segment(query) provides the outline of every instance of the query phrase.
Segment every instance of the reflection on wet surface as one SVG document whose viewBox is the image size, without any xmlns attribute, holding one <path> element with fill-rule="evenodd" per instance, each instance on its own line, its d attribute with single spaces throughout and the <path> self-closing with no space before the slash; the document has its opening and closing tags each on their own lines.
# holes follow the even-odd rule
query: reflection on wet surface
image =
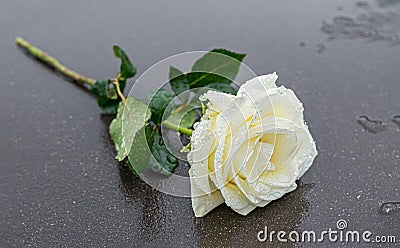
<svg viewBox="0 0 400 248">
<path fill-rule="evenodd" d="M 202 247 L 223 247 L 231 246 L 238 243 L 238 241 L 242 241 L 244 246 L 251 247 L 258 245 L 271 245 L 271 243 L 259 243 L 256 236 L 259 231 L 263 231 L 267 225 L 268 230 L 282 231 L 289 232 L 295 230 L 301 230 L 302 221 L 308 217 L 308 210 L 310 206 L 308 201 L 303 198 L 313 186 L 312 184 L 305 184 L 298 182 L 299 186 L 296 190 L 286 195 L 282 198 L 271 203 L 263 208 L 258 208 L 245 217 L 237 214 L 224 205 L 219 207 L 204 217 L 195 220 L 195 227 L 200 237 L 200 243 Z M 249 223 L 251 223 L 251 227 L 249 229 Z"/>
<path fill-rule="evenodd" d="M 357 122 L 366 130 L 372 133 L 378 133 L 384 131 L 386 127 L 386 123 L 380 120 L 371 119 L 371 118 L 365 115 L 361 115 L 357 117 Z"/>
<path fill-rule="evenodd" d="M 264 230 L 266 225 L 269 230 L 284 231 L 289 232 L 295 230 L 301 230 L 301 222 L 308 217 L 309 204 L 304 197 L 313 186 L 312 184 L 306 184 L 298 182 L 299 186 L 296 190 L 280 199 L 271 203 L 266 207 L 256 209 L 246 217 L 239 215 L 223 204 L 202 218 L 195 218 L 191 215 L 188 216 L 191 222 L 185 222 L 185 229 L 192 230 L 198 237 L 197 244 L 202 247 L 225 247 L 245 241 L 247 246 L 252 247 L 260 244 L 256 236 L 258 232 Z M 130 172 L 128 167 L 120 166 L 121 190 L 125 197 L 128 204 L 137 205 L 141 205 L 141 218 L 137 232 L 140 234 L 141 240 L 149 241 L 150 245 L 152 240 L 156 240 L 161 231 L 169 232 L 164 228 L 176 220 L 173 216 L 182 212 L 192 211 L 191 208 L 190 199 L 181 199 L 187 203 L 181 206 L 177 209 L 170 210 L 167 206 L 170 197 L 153 189 L 144 182 Z"/>
<path fill-rule="evenodd" d="M 128 166 L 120 165 L 119 168 L 120 179 L 121 179 L 120 189 L 127 203 L 136 206 L 140 206 L 140 211 L 135 212 L 135 214 L 141 214 L 141 218 L 137 224 L 138 232 L 142 240 L 147 241 L 156 240 L 159 230 L 163 230 L 163 226 L 165 223 L 165 219 L 166 215 L 164 205 L 165 204 L 162 199 L 162 194 L 144 182 L 136 175 L 132 172 Z"/>
</svg>

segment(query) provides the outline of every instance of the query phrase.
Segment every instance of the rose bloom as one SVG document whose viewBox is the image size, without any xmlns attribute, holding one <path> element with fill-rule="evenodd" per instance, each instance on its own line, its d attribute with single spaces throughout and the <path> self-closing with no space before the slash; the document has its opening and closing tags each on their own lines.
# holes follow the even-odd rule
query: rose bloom
<svg viewBox="0 0 400 248">
<path fill-rule="evenodd" d="M 191 138 L 191 150 L 188 154 L 188 159 L 191 166 L 189 172 L 191 183 L 192 206 L 196 217 L 201 217 L 224 202 L 235 211 L 242 215 L 246 215 L 257 207 L 264 207 L 269 203 L 296 189 L 296 181 L 308 170 L 317 154 L 316 145 L 304 121 L 302 104 L 292 90 L 288 89 L 283 86 L 278 87 L 274 84 L 278 76 L 274 73 L 257 77 L 247 82 L 241 86 L 236 96 L 211 90 L 201 96 L 200 100 L 207 104 L 207 109 L 200 122 L 196 123 Z"/>
</svg>

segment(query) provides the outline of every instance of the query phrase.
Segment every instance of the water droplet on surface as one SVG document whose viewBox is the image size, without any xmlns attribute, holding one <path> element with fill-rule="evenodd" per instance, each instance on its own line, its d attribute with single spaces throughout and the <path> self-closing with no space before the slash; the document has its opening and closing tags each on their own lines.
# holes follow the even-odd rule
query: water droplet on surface
<svg viewBox="0 0 400 248">
<path fill-rule="evenodd" d="M 339 15 L 327 20 L 324 20 L 321 27 L 321 31 L 327 35 L 327 40 L 348 39 L 363 39 L 371 42 L 374 41 L 386 41 L 394 45 L 399 45 L 400 43 L 398 24 L 400 17 L 398 9 L 391 12 L 368 8 L 369 4 L 363 1 L 356 3 L 358 7 L 367 11 L 354 16 L 345 16 Z"/>
<path fill-rule="evenodd" d="M 395 212 L 400 212 L 400 202 L 385 202 L 387 203 L 383 203 L 380 208 L 380 213 L 385 214 L 391 214 Z"/>
<path fill-rule="evenodd" d="M 316 52 L 318 53 L 321 53 L 325 51 L 326 50 L 326 46 L 325 45 L 321 43 L 322 44 L 318 44 L 316 48 Z"/>
<path fill-rule="evenodd" d="M 369 3 L 364 1 L 360 1 L 356 3 L 356 6 L 361 8 L 365 8 L 369 7 Z"/>
<path fill-rule="evenodd" d="M 399 129 L 400 129 L 400 114 L 397 114 L 392 116 L 392 121 L 397 124 Z"/>
<path fill-rule="evenodd" d="M 399 0 L 377 0 L 378 5 L 381 7 L 389 7 L 393 5 L 399 4 L 400 2 Z"/>
<path fill-rule="evenodd" d="M 357 122 L 366 130 L 372 133 L 378 133 L 384 131 L 386 127 L 386 123 L 380 120 L 375 120 L 365 115 L 361 115 L 357 117 Z"/>
</svg>

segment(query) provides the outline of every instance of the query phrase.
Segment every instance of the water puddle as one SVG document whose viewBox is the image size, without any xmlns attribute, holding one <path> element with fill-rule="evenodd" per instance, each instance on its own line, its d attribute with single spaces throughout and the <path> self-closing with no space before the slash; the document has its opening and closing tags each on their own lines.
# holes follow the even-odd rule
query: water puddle
<svg viewBox="0 0 400 248">
<path fill-rule="evenodd" d="M 362 1 L 356 3 L 356 7 L 358 8 L 359 14 L 355 16 L 336 16 L 328 20 L 324 20 L 320 30 L 328 36 L 327 40 L 348 39 L 364 39 L 368 41 L 385 41 L 393 45 L 400 45 L 400 9 L 398 5 L 400 0 L 378 0 L 375 7 L 371 6 L 369 3 Z"/>
<path fill-rule="evenodd" d="M 365 115 L 361 115 L 357 117 L 357 122 L 366 130 L 372 133 L 378 133 L 384 131 L 386 127 L 386 123 L 380 120 L 375 120 Z"/>
<path fill-rule="evenodd" d="M 383 7 L 388 7 L 398 4 L 400 4 L 400 0 L 377 0 L 377 2 L 378 6 Z"/>
<path fill-rule="evenodd" d="M 383 214 L 391 214 L 395 212 L 400 212 L 400 202 L 386 202 L 381 205 L 379 212 Z"/>
<path fill-rule="evenodd" d="M 400 130 L 400 115 L 393 115 L 392 117 L 392 121 L 396 124 L 398 125 L 398 129 Z"/>
</svg>

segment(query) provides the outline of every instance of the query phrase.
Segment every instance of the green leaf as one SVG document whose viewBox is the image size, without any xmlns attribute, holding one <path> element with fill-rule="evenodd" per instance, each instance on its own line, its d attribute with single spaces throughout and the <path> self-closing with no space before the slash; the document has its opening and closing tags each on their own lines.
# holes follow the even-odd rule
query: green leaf
<svg viewBox="0 0 400 248">
<path fill-rule="evenodd" d="M 191 72 L 187 74 L 187 75 L 190 86 L 190 88 L 195 88 L 204 87 L 210 84 L 215 83 L 222 83 L 229 84 L 233 82 L 229 79 L 223 76 L 206 72 Z"/>
<path fill-rule="evenodd" d="M 149 166 L 154 171 L 160 173 L 164 175 L 169 176 L 177 165 L 178 164 L 178 160 L 174 155 L 170 153 L 165 144 L 160 133 L 152 129 L 149 124 L 141 129 L 137 132 L 131 148 L 130 152 L 128 156 L 130 168 L 138 174 L 140 174 L 143 170 Z"/>
<path fill-rule="evenodd" d="M 230 94 L 235 95 L 237 94 L 238 89 L 234 88 L 233 86 L 229 84 L 219 83 L 213 83 L 206 86 L 209 88 L 211 88 L 216 90 L 219 91 Z"/>
<path fill-rule="evenodd" d="M 186 74 L 183 74 L 181 71 L 174 67 L 170 66 L 169 79 L 170 84 L 172 89 L 176 96 L 178 96 L 181 101 L 186 103 L 189 97 L 189 94 L 179 95 L 182 93 L 186 91 L 190 88 L 189 82 Z"/>
<path fill-rule="evenodd" d="M 109 81 L 107 80 L 97 80 L 91 87 L 91 93 L 95 95 L 95 96 L 99 96 L 106 97 L 107 95 Z"/>
<path fill-rule="evenodd" d="M 153 143 L 154 137 L 154 131 L 149 124 L 137 131 L 137 132 L 133 141 L 132 146 L 128 155 L 128 159 L 129 163 L 128 163 L 132 170 L 138 174 L 140 174 L 149 164 L 151 153 L 150 149 Z"/>
<path fill-rule="evenodd" d="M 171 175 L 172 171 L 174 170 L 178 163 L 178 159 L 172 154 L 169 151 L 165 144 L 161 135 L 157 130 L 154 134 L 154 138 L 153 143 L 151 147 L 151 150 L 153 157 L 150 158 L 150 167 L 155 171 L 167 176 Z"/>
<path fill-rule="evenodd" d="M 194 72 L 189 80 L 191 88 L 202 87 L 212 83 L 231 83 L 235 78 L 238 72 L 241 63 L 246 55 L 232 52 L 224 49 L 214 49 L 196 61 L 192 68 L 192 72 Z"/>
<path fill-rule="evenodd" d="M 172 124 L 181 128 L 191 128 L 198 117 L 196 110 L 190 105 L 186 104 L 187 105 L 182 105 L 177 107 L 172 111 L 170 115 L 163 123 L 168 122 Z"/>
<path fill-rule="evenodd" d="M 187 128 L 192 128 L 192 127 L 194 123 L 197 119 L 198 118 L 197 113 L 195 109 L 192 109 L 183 116 L 179 124 L 180 127 Z"/>
<path fill-rule="evenodd" d="M 99 97 L 104 97 L 110 99 L 116 99 L 118 98 L 115 87 L 110 87 L 110 85 L 109 80 L 98 80 L 92 85 L 91 90 L 92 94 Z M 125 87 L 125 84 L 123 84 L 123 87 Z"/>
<path fill-rule="evenodd" d="M 91 86 L 91 92 L 96 96 L 97 96 L 98 105 L 103 109 L 103 111 L 109 114 L 116 114 L 117 112 L 118 105 L 120 101 L 121 100 L 117 94 L 116 90 L 113 85 L 110 84 L 110 80 L 106 79 L 108 80 L 99 80 L 95 82 L 96 83 Z M 125 80 L 122 80 L 118 83 L 120 83 L 120 87 L 122 91 L 125 87 Z"/>
<path fill-rule="evenodd" d="M 241 54 L 237 53 L 224 49 L 213 49 L 202 57 L 196 61 L 192 68 L 192 71 L 208 72 L 212 73 L 219 72 L 223 75 L 235 75 L 230 79 L 234 79 L 240 66 L 240 62 L 245 58 L 246 54 Z"/>
<path fill-rule="evenodd" d="M 116 57 L 121 59 L 120 72 L 122 78 L 127 79 L 133 77 L 136 73 L 136 68 L 132 63 L 124 50 L 119 47 L 120 46 L 114 45 L 113 48 L 114 53 Z"/>
<path fill-rule="evenodd" d="M 98 97 L 97 100 L 97 102 L 99 106 L 105 113 L 110 114 L 117 114 L 118 104 L 119 106 L 120 100 L 116 100 L 110 99 L 106 97 Z"/>
<path fill-rule="evenodd" d="M 147 105 L 143 102 L 128 96 L 126 99 L 126 106 L 121 102 L 119 103 L 117 115 L 115 119 L 111 122 L 109 131 L 112 138 L 114 142 L 117 152 L 116 160 L 121 161 L 126 157 L 130 151 L 135 138 L 136 133 L 142 128 L 144 127 L 147 121 L 150 117 L 151 113 Z"/>
<path fill-rule="evenodd" d="M 111 137 L 113 141 L 117 152 L 116 159 L 119 161 L 123 160 L 125 158 L 124 153 L 124 149 L 122 146 L 123 141 L 122 140 L 122 121 L 120 116 L 115 117 L 110 124 L 109 128 L 109 132 Z"/>
<path fill-rule="evenodd" d="M 151 120 L 156 124 L 160 124 L 162 120 L 162 117 L 169 103 L 173 100 L 173 96 L 167 90 L 160 88 L 162 89 L 157 89 L 151 93 L 149 100 L 149 109 L 150 107 L 152 113 Z M 166 113 L 167 115 L 170 113 Z"/>
<path fill-rule="evenodd" d="M 169 77 L 169 79 L 172 79 L 181 75 L 183 75 L 183 72 L 176 68 L 177 67 L 170 66 Z"/>
</svg>

